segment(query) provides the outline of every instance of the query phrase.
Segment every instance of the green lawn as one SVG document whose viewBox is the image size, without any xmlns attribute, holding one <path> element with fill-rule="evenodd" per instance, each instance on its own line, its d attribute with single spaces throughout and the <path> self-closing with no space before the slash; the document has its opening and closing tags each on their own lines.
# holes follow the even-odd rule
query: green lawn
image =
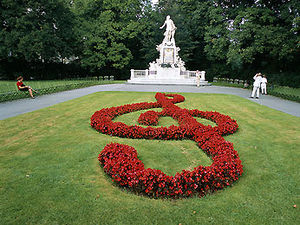
<svg viewBox="0 0 300 225">
<path fill-rule="evenodd" d="M 33 89 L 38 91 L 37 95 L 42 95 L 54 93 L 59 92 L 81 88 L 97 85 L 112 84 L 124 83 L 126 81 L 116 80 L 108 80 L 86 79 L 74 79 L 70 80 L 54 80 L 32 81 L 24 81 L 24 84 L 33 88 Z M 30 98 L 29 92 L 24 92 L 18 91 L 15 81 L 0 81 L 0 102 L 9 101 L 24 98 Z M 36 95 L 36 93 L 33 94 Z"/>
<path fill-rule="evenodd" d="M 192 141 L 172 141 L 123 139 L 98 133 L 89 125 L 91 115 L 101 108 L 148 101 L 155 101 L 154 93 L 116 92 L 99 92 L 40 110 L 0 121 L 0 224 L 148 224 L 260 224 L 300 224 L 300 181 L 299 177 L 300 153 L 300 118 L 277 111 L 233 95 L 209 94 L 184 94 L 186 101 L 177 105 L 190 109 L 211 110 L 226 114 L 237 120 L 240 129 L 235 133 L 224 138 L 233 143 L 244 165 L 244 174 L 233 186 L 205 197 L 174 200 L 151 199 L 133 194 L 114 185 L 98 163 L 97 156 L 106 144 L 113 142 L 130 145 L 137 149 L 140 159 L 144 162 L 145 166 L 162 170 L 171 176 L 183 169 L 191 169 L 199 164 L 208 165 L 212 162 Z M 116 120 L 132 124 L 137 123 L 139 112 L 121 116 Z M 161 122 L 163 126 L 177 123 L 169 118 L 163 118 Z M 292 207 L 296 204 L 297 208 Z"/>
<path fill-rule="evenodd" d="M 69 80 L 42 80 L 44 81 L 37 80 L 39 81 L 31 80 L 29 81 L 25 80 L 22 82 L 26 85 L 30 86 L 35 89 L 41 89 L 59 87 L 57 86 L 73 85 L 85 83 L 94 83 L 94 85 L 98 83 L 100 84 L 113 83 L 113 82 L 120 83 L 124 83 L 124 81 L 116 81 L 104 80 L 88 79 L 71 79 Z M 18 90 L 16 84 L 17 81 L 0 81 L 0 94 L 3 93 L 9 92 L 16 91 Z"/>
</svg>

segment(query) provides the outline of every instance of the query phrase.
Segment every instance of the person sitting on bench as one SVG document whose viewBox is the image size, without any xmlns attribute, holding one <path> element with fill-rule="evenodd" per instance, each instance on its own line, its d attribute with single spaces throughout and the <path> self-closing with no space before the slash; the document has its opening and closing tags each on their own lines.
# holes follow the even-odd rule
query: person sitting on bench
<svg viewBox="0 0 300 225">
<path fill-rule="evenodd" d="M 33 91 L 36 92 L 35 90 L 34 90 L 29 86 L 24 85 L 23 82 L 23 77 L 21 76 L 20 75 L 17 79 L 17 84 L 16 84 L 19 90 L 22 91 L 28 91 L 32 99 L 33 98 L 34 100 Z"/>
</svg>

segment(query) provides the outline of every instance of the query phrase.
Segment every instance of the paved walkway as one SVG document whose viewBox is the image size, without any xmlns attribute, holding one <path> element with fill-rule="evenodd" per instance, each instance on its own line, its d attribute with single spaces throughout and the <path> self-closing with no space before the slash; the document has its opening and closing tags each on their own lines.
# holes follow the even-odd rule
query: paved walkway
<svg viewBox="0 0 300 225">
<path fill-rule="evenodd" d="M 174 92 L 209 93 L 230 94 L 239 96 L 269 107 L 295 116 L 300 117 L 300 103 L 290 101 L 271 96 L 263 96 L 258 100 L 249 98 L 250 90 L 246 90 L 239 88 L 212 86 L 199 87 L 193 86 L 182 86 L 160 85 L 141 85 L 119 84 L 111 84 L 109 85 L 101 85 L 78 89 L 47 95 L 39 96 L 35 99 L 22 99 L 8 102 L 0 103 L 0 120 L 26 113 L 73 99 L 96 92 L 109 91 L 125 91 L 148 92 Z"/>
</svg>

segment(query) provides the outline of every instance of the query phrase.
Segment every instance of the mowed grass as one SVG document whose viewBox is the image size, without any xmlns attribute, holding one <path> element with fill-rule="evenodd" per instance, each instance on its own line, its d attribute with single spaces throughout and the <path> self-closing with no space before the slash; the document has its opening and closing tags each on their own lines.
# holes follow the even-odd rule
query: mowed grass
<svg viewBox="0 0 300 225">
<path fill-rule="evenodd" d="M 106 80 L 99 80 L 99 81 L 95 79 L 71 79 L 69 80 L 24 80 L 23 83 L 28 86 L 30 86 L 34 89 L 38 90 L 51 88 L 60 87 L 68 85 L 89 84 L 89 83 L 92 85 L 103 84 L 120 83 L 124 83 L 124 81 Z M 0 81 L 0 94 L 10 92 L 17 91 L 18 89 L 16 85 L 17 81 Z"/>
<path fill-rule="evenodd" d="M 300 153 L 300 118 L 277 111 L 236 96 L 215 94 L 184 94 L 186 101 L 177 105 L 184 108 L 215 111 L 228 115 L 237 120 L 240 127 L 237 133 L 225 137 L 225 139 L 233 143 L 244 165 L 244 174 L 233 186 L 202 198 L 197 197 L 177 200 L 162 199 L 152 199 L 134 194 L 116 186 L 104 172 L 98 162 L 97 156 L 107 143 L 114 142 L 131 145 L 136 148 L 145 166 L 162 170 L 171 176 L 183 169 L 191 169 L 199 164 L 210 165 L 212 161 L 190 140 L 180 141 L 142 140 L 124 139 L 101 134 L 92 129 L 89 124 L 91 115 L 102 108 L 147 101 L 155 101 L 154 93 L 116 92 L 103 92 L 93 94 L 20 116 L 0 121 L 1 132 L 0 139 L 0 224 L 149 224 L 300 224 L 300 181 L 299 177 Z M 120 116 L 116 120 L 131 124 L 136 124 L 140 112 Z M 162 118 L 160 125 L 167 126 L 178 123 L 170 118 Z M 202 123 L 215 125 L 208 121 L 199 119 Z"/>
</svg>

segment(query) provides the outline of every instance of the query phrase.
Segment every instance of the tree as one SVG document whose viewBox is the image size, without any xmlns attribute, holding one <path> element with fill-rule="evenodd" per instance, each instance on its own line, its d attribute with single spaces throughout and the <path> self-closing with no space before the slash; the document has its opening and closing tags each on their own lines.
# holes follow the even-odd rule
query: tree
<svg viewBox="0 0 300 225">
<path fill-rule="evenodd" d="M 78 17 L 79 21 L 77 30 L 80 34 L 80 41 L 82 45 L 82 50 L 80 58 L 83 66 L 89 69 L 93 72 L 100 71 L 115 70 L 119 70 L 127 66 L 132 58 L 131 49 L 128 48 L 129 43 L 137 36 L 140 31 L 138 20 L 138 16 L 141 11 L 142 6 L 139 0 L 134 0 L 125 1 L 117 0 L 91 0 L 89 1 L 78 1 L 74 6 L 74 11 Z"/>
<path fill-rule="evenodd" d="M 18 1 L 3 0 L 0 4 L 1 4 L 0 16 L 1 20 L 0 43 L 0 59 L 5 59 L 10 58 L 16 60 L 24 60 L 28 62 L 41 61 L 49 62 L 50 61 L 55 61 L 72 55 L 73 31 L 73 15 L 64 1 L 58 0 L 46 0 L 38 1 L 34 0 Z"/>
<path fill-rule="evenodd" d="M 234 20 L 231 32 L 230 33 L 230 38 L 231 44 L 230 44 L 227 56 L 227 62 L 231 64 L 235 63 L 236 59 L 240 59 L 242 64 L 254 64 L 256 67 L 261 68 L 268 66 L 275 70 L 284 69 L 284 62 L 288 63 L 293 61 L 297 55 L 299 48 L 296 47 L 298 38 L 293 32 L 291 19 L 288 21 L 279 14 L 268 8 L 252 7 L 250 8 L 246 8 L 245 11 L 240 11 Z M 280 12 L 284 12 L 282 8 Z"/>
</svg>

